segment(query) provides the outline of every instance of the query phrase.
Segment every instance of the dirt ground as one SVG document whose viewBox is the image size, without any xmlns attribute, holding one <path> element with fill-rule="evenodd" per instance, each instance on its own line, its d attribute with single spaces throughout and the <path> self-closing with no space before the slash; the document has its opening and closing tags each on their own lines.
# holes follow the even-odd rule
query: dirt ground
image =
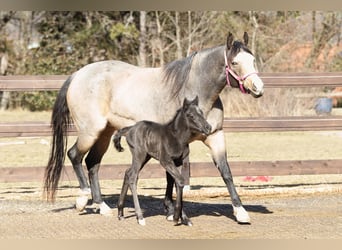
<svg viewBox="0 0 342 250">
<path fill-rule="evenodd" d="M 75 182 L 65 182 L 61 184 L 55 204 L 50 204 L 42 200 L 41 183 L 0 183 L 0 239 L 97 239 L 101 238 L 110 239 L 333 239 L 342 238 L 342 183 L 333 181 L 329 183 L 316 183 L 285 185 L 279 184 L 275 186 L 263 183 L 252 183 L 248 185 L 236 185 L 246 209 L 249 213 L 252 221 L 250 225 L 238 225 L 232 215 L 231 202 L 226 190 L 221 181 L 216 178 L 200 178 L 192 180 L 191 189 L 185 192 L 184 206 L 194 225 L 190 227 L 184 226 L 176 226 L 165 220 L 162 202 L 163 201 L 165 180 L 157 179 L 139 181 L 139 191 L 141 204 L 146 221 L 146 226 L 138 225 L 134 215 L 134 210 L 130 195 L 127 199 L 125 213 L 126 219 L 120 222 L 116 217 L 117 213 L 116 204 L 121 186 L 121 181 L 105 181 L 101 183 L 104 196 L 109 206 L 113 208 L 113 217 L 102 216 L 93 211 L 90 205 L 85 213 L 78 213 L 74 208 L 74 201 L 78 190 Z"/>
</svg>

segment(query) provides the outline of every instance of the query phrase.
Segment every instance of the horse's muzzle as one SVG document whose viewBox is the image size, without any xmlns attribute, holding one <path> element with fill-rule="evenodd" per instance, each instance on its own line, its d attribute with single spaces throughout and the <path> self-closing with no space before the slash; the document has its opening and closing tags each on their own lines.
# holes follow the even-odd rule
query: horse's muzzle
<svg viewBox="0 0 342 250">
<path fill-rule="evenodd" d="M 264 92 L 264 90 L 261 91 L 257 93 L 256 93 L 252 91 L 250 91 L 250 93 L 254 98 L 258 98 L 262 96 L 263 96 Z"/>
</svg>

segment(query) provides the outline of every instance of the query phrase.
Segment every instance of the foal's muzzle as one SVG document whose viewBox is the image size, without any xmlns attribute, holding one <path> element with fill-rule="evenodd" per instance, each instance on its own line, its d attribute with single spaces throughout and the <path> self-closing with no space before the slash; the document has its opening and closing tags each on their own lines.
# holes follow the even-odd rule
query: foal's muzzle
<svg viewBox="0 0 342 250">
<path fill-rule="evenodd" d="M 210 126 L 212 125 L 209 124 L 205 125 L 201 132 L 205 134 L 205 135 L 209 135 L 211 132 L 212 127 Z"/>
</svg>

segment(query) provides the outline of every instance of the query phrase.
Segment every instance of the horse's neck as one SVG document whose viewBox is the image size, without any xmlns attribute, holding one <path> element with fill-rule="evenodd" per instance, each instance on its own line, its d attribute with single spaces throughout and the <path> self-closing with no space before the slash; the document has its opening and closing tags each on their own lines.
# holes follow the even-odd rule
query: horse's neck
<svg viewBox="0 0 342 250">
<path fill-rule="evenodd" d="M 200 102 L 200 107 L 205 114 L 210 111 L 214 103 L 218 98 L 220 93 L 226 85 L 226 81 L 224 67 L 224 45 L 199 54 L 194 63 L 185 93 L 185 96 L 193 98 L 198 94 Z"/>
</svg>

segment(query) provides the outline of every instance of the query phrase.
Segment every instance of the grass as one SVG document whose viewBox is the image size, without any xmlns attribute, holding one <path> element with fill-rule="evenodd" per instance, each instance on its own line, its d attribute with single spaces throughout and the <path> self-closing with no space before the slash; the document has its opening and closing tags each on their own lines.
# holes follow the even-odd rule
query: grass
<svg viewBox="0 0 342 250">
<path fill-rule="evenodd" d="M 226 133 L 226 139 L 228 158 L 231 161 L 257 161 L 296 160 L 331 159 L 337 159 L 341 158 L 342 146 L 342 132 L 338 131 L 332 131 L 330 132 L 261 132 L 239 133 Z M 0 138 L 0 167 L 16 167 L 45 166 L 49 157 L 51 137 L 21 137 L 19 138 Z M 30 121 L 49 121 L 50 117 L 50 112 L 32 112 L 20 110 L 14 111 L 4 111 L 0 112 L 1 122 Z M 190 146 L 190 160 L 193 162 L 211 162 L 210 150 L 202 142 L 193 142 Z M 115 151 L 112 144 L 102 160 L 104 164 L 130 163 L 131 157 L 127 145 L 123 139 L 123 146 L 127 149 L 124 153 L 119 153 Z M 76 137 L 69 137 L 69 148 L 75 141 Z M 67 159 L 66 164 L 71 164 Z"/>
</svg>

